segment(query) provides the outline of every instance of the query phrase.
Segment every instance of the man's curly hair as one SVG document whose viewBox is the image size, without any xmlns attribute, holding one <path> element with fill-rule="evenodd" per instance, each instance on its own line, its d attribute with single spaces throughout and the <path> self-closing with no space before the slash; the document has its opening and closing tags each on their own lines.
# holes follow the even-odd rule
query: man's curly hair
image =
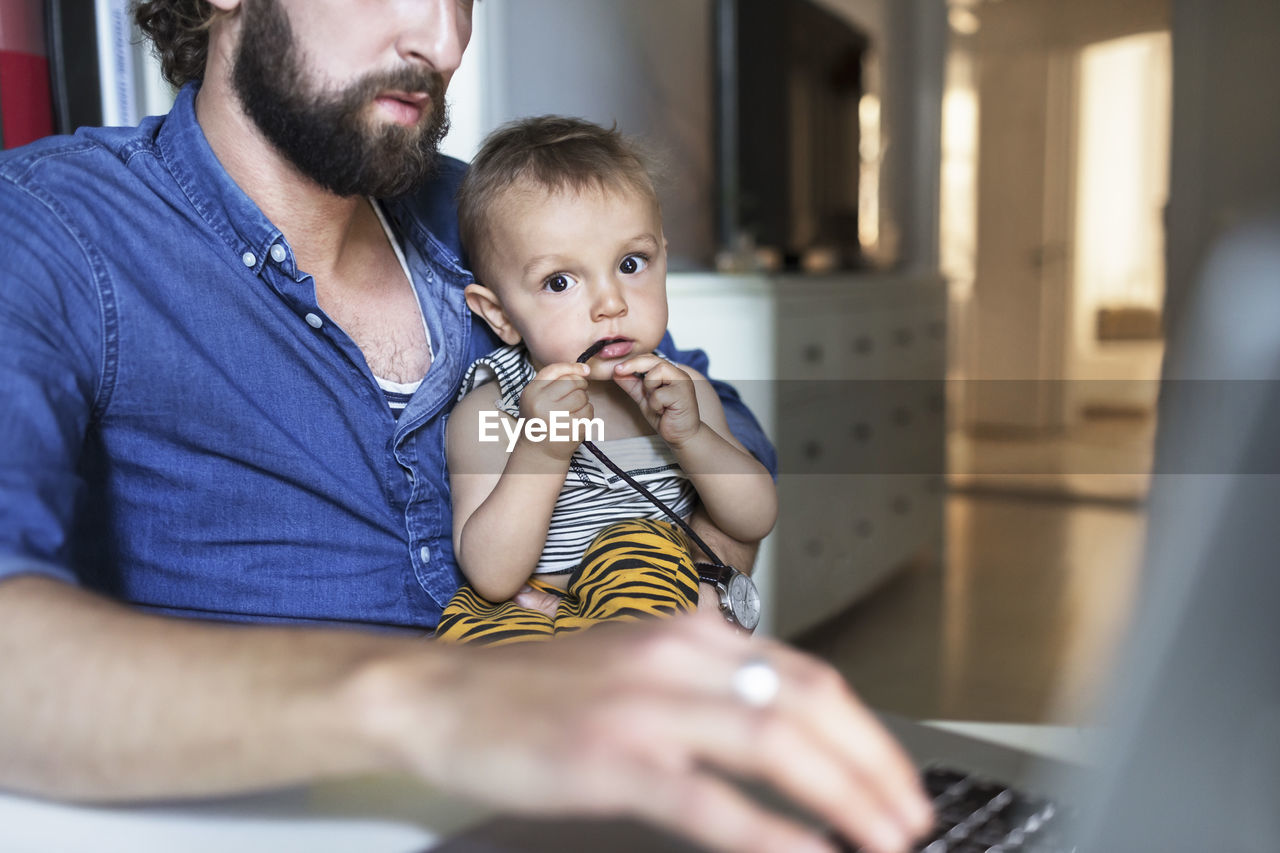
<svg viewBox="0 0 1280 853">
<path fill-rule="evenodd" d="M 164 77 L 175 86 L 180 87 L 189 81 L 203 78 L 207 59 L 210 24 L 224 12 L 213 7 L 207 0 L 136 0 L 134 7 L 135 19 L 142 32 L 152 41 L 154 50 L 161 63 Z"/>
</svg>

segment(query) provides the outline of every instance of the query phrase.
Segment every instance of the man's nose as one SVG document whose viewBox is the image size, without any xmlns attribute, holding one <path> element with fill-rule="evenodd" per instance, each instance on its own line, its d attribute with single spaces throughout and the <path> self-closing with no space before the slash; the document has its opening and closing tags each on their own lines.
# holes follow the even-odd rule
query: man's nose
<svg viewBox="0 0 1280 853">
<path fill-rule="evenodd" d="M 612 276 L 603 280 L 596 285 L 593 297 L 593 319 L 600 320 L 625 315 L 627 311 L 626 300 L 620 283 Z"/>
<path fill-rule="evenodd" d="M 396 4 L 403 9 L 400 34 L 397 43 L 397 49 L 401 57 L 411 62 L 424 64 L 447 79 L 457 70 L 471 35 L 471 3 L 461 3 L 456 0 L 410 0 Z"/>
</svg>

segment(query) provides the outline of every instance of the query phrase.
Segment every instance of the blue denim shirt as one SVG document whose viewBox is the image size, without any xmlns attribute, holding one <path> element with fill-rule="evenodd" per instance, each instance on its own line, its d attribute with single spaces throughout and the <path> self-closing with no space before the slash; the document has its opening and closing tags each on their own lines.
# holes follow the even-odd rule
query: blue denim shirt
<svg viewBox="0 0 1280 853">
<path fill-rule="evenodd" d="M 135 129 L 94 129 L 42 141 L 0 156 L 0 577 L 29 572 L 51 574 L 157 612 L 231 620 L 342 623 L 430 629 L 461 581 L 451 545 L 452 522 L 444 449 L 445 421 L 467 365 L 498 343 L 465 306 L 463 289 L 473 278 L 461 264 L 453 194 L 466 166 L 450 159 L 423 191 L 385 206 L 404 249 L 435 348 L 435 361 L 401 417 L 395 420 L 358 347 L 318 306 L 313 278 L 297 266 L 289 242 L 220 166 L 195 119 L 195 86 L 186 87 L 168 116 L 148 119 Z M 727 415 L 739 439 L 772 466 L 772 448 L 731 389 L 723 387 Z M 706 371 L 702 354 L 671 352 L 679 360 Z"/>
</svg>

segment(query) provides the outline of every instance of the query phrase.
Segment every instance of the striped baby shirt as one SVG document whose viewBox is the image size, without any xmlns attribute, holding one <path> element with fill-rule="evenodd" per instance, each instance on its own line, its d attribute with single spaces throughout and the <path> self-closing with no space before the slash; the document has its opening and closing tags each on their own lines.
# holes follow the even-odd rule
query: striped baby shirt
<svg viewBox="0 0 1280 853">
<path fill-rule="evenodd" d="M 575 568 L 592 540 L 603 528 L 615 522 L 639 518 L 670 519 L 581 446 L 576 449 L 552 514 L 547 538 L 534 574 L 568 573 Z M 693 511 L 697 492 L 676 461 L 673 451 L 659 435 L 649 435 L 595 442 L 598 447 L 623 470 L 636 479 L 684 519 Z M 519 417 L 520 394 L 536 373 L 523 344 L 502 347 L 472 363 L 464 376 L 459 398 L 485 383 L 496 380 L 499 397 L 496 408 L 514 418 Z"/>
</svg>

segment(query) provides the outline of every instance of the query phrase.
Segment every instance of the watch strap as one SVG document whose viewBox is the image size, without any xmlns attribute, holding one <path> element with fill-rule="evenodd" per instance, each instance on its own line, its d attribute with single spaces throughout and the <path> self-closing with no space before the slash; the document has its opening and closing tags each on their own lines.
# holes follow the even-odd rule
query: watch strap
<svg viewBox="0 0 1280 853">
<path fill-rule="evenodd" d="M 702 562 L 693 564 L 697 571 L 700 582 L 720 587 L 726 586 L 735 569 L 731 566 Z"/>
</svg>

